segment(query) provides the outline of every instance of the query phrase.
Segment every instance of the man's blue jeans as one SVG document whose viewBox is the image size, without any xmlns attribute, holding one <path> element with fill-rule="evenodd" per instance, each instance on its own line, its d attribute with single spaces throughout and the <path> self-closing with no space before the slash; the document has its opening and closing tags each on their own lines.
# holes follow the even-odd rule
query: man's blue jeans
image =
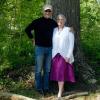
<svg viewBox="0 0 100 100">
<path fill-rule="evenodd" d="M 52 55 L 51 51 L 52 53 L 52 48 L 50 47 L 44 47 L 36 46 L 35 49 L 35 56 L 36 60 L 35 58 L 36 63 L 35 68 L 35 85 L 37 90 L 42 90 L 43 89 L 44 90 L 49 89 L 49 76 L 51 64 L 51 59 Z"/>
</svg>

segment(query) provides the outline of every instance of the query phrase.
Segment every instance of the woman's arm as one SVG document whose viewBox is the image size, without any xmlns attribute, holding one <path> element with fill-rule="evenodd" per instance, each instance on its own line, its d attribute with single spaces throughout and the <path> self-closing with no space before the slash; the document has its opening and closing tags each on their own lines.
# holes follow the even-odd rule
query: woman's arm
<svg viewBox="0 0 100 100">
<path fill-rule="evenodd" d="M 70 57 L 73 53 L 74 45 L 74 33 L 70 32 L 69 33 L 68 37 L 69 41 L 69 44 L 67 45 L 69 45 L 67 54 L 66 58 L 68 61 Z"/>
</svg>

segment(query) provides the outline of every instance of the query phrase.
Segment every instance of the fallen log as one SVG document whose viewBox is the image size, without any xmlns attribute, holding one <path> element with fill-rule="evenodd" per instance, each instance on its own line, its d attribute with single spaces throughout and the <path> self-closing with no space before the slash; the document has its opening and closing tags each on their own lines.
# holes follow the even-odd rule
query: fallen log
<svg viewBox="0 0 100 100">
<path fill-rule="evenodd" d="M 37 100 L 35 99 L 26 97 L 21 95 L 9 93 L 0 93 L 0 100 Z"/>
</svg>

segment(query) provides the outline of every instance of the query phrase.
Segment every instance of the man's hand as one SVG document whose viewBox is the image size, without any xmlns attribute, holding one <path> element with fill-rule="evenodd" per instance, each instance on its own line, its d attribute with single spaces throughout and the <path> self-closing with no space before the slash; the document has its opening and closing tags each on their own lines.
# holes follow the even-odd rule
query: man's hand
<svg viewBox="0 0 100 100">
<path fill-rule="evenodd" d="M 36 40 L 32 39 L 32 44 L 35 45 L 35 41 Z"/>
<path fill-rule="evenodd" d="M 75 33 L 75 31 L 73 27 L 70 27 L 70 32 Z"/>
</svg>

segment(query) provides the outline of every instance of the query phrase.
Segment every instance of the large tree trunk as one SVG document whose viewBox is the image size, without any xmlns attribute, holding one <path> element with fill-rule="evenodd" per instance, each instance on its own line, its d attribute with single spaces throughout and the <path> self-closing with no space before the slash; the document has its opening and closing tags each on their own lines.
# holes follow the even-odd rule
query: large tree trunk
<svg viewBox="0 0 100 100">
<path fill-rule="evenodd" d="M 53 14 L 54 20 L 58 14 L 61 13 L 65 15 L 67 20 L 66 25 L 69 26 L 73 26 L 75 30 L 75 51 L 74 49 L 75 53 L 74 55 L 75 59 L 75 67 L 77 67 L 78 71 L 79 77 L 82 81 L 82 79 L 87 83 L 89 83 L 89 86 L 93 86 L 95 85 L 92 85 L 96 83 L 95 74 L 94 70 L 90 67 L 86 61 L 86 59 L 83 52 L 82 51 L 80 47 L 80 0 L 47 0 L 46 4 L 47 3 L 52 4 L 54 11 L 54 16 Z"/>
</svg>

